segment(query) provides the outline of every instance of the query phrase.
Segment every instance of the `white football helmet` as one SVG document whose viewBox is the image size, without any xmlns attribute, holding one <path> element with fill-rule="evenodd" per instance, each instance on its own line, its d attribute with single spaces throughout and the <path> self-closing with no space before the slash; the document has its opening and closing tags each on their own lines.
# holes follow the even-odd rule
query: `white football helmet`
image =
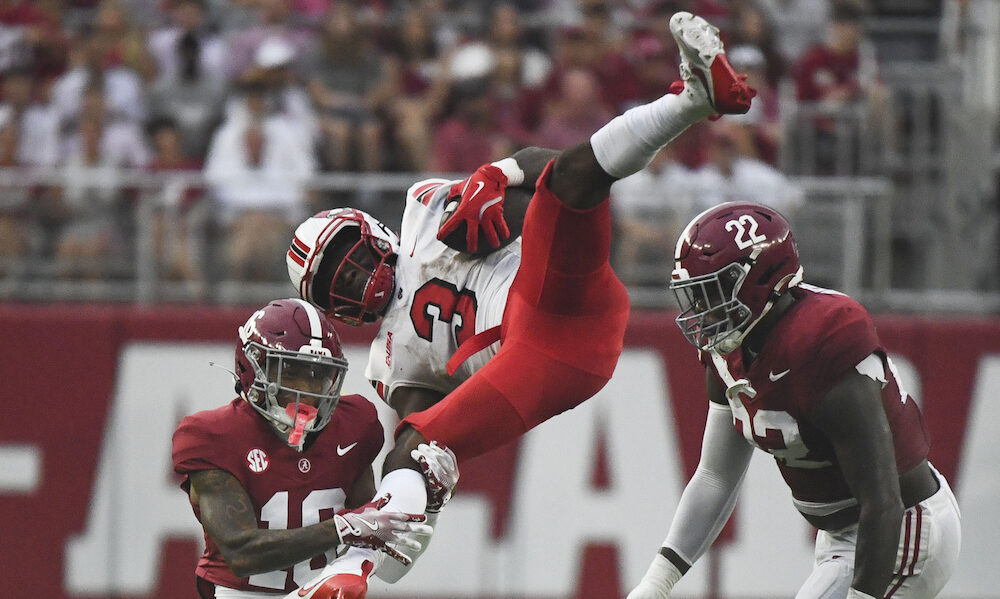
<svg viewBox="0 0 1000 599">
<path fill-rule="evenodd" d="M 302 298 L 323 309 L 327 315 L 352 325 L 377 321 L 390 301 L 394 288 L 394 267 L 399 248 L 399 238 L 390 229 L 369 214 L 353 208 L 340 208 L 318 213 L 301 224 L 296 230 L 286 257 L 289 276 Z"/>
</svg>

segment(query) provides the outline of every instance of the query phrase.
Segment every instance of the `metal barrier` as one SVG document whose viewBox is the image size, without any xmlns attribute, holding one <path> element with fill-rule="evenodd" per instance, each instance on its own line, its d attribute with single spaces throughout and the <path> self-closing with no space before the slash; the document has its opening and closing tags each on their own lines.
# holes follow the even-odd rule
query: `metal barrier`
<svg viewBox="0 0 1000 599">
<path fill-rule="evenodd" d="M 68 274 L 49 243 L 28 243 L 19 255 L 0 255 L 0 301 L 105 301 L 150 304 L 168 302 L 193 303 L 257 303 L 295 293 L 284 275 L 284 246 L 291 237 L 295 222 L 288 222 L 277 247 L 263 249 L 258 270 L 245 278 L 226 268 L 226 242 L 206 180 L 197 172 L 96 171 L 83 176 L 56 171 L 0 170 L 0 218 L 14 223 L 17 234 L 38 235 L 48 225 L 34 203 L 46 194 L 81 186 L 103 191 L 124 203 L 127 219 L 117 221 L 124 243 L 116 255 L 94 255 L 82 273 Z M 792 179 L 806 191 L 806 201 L 792 219 L 808 281 L 839 289 L 881 308 L 990 311 L 1000 303 L 987 296 L 934 295 L 934 301 L 922 306 L 912 290 L 898 295 L 890 286 L 894 276 L 892 242 L 893 220 L 893 186 L 887 179 L 803 177 Z M 398 231 L 405 189 L 428 174 L 323 174 L 310 181 L 301 214 L 338 205 L 352 205 L 370 211 Z M 630 286 L 634 306 L 645 308 L 672 308 L 672 298 L 663 285 L 643 286 Z M 184 277 L 170 270 L 170 252 L 184 251 L 193 267 Z M 191 193 L 205 191 L 200 198 L 185 200 Z"/>
</svg>

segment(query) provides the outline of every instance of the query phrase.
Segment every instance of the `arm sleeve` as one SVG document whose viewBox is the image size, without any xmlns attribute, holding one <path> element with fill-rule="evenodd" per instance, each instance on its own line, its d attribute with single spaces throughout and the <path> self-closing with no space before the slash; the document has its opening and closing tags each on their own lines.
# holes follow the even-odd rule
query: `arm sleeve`
<svg viewBox="0 0 1000 599">
<path fill-rule="evenodd" d="M 731 412 L 727 406 L 710 402 L 699 464 L 693 476 L 684 489 L 667 536 L 663 545 L 672 549 L 683 559 L 691 564 L 701 557 L 718 535 L 734 509 L 737 496 L 754 449 L 734 430 Z"/>
</svg>

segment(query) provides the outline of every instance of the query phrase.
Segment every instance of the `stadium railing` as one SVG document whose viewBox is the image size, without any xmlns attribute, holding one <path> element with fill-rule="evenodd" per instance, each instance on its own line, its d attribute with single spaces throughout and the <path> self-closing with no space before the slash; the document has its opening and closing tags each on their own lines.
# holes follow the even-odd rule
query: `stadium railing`
<svg viewBox="0 0 1000 599">
<path fill-rule="evenodd" d="M 267 249 L 255 277 L 235 277 L 225 262 L 226 241 L 218 221 L 216 203 L 201 172 L 96 171 L 82 178 L 59 170 L 0 170 L 0 217 L 14 223 L 13 231 L 27 239 L 20 252 L 0 255 L 0 301 L 96 301 L 150 304 L 169 302 L 192 303 L 256 303 L 296 293 L 284 276 L 284 255 L 281 247 Z M 838 289 L 867 301 L 875 309 L 993 312 L 1000 306 L 996 296 L 971 290 L 895 289 L 892 285 L 896 270 L 907 267 L 893 262 L 892 236 L 894 187 L 888 179 L 848 177 L 800 177 L 792 179 L 805 191 L 806 201 L 792 219 L 809 282 Z M 41 196 L 80 185 L 115 197 L 122 207 L 114 224 L 121 239 L 117 251 L 77 260 L 75 273 L 54 250 L 59 226 L 35 204 Z M 318 175 L 309 181 L 301 215 L 343 204 L 369 210 L 398 231 L 405 189 L 427 174 L 330 174 Z M 672 296 L 662 284 L 630 287 L 634 305 L 641 308 L 671 308 Z M 180 276 L 166 263 L 177 252 L 185 253 L 193 268 Z M 294 223 L 288 224 L 281 243 L 291 239 Z"/>
</svg>

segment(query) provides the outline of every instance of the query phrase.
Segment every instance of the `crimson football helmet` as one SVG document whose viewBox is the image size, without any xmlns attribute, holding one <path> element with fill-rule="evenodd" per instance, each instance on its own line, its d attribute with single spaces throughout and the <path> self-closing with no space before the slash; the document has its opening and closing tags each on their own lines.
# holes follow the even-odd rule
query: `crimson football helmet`
<svg viewBox="0 0 1000 599">
<path fill-rule="evenodd" d="M 385 225 L 365 212 L 350 208 L 339 208 L 318 213 L 301 224 L 296 230 L 286 257 L 289 276 L 302 298 L 320 307 L 330 316 L 351 325 L 377 321 L 391 299 L 394 286 L 394 265 L 399 249 L 399 238 Z"/>
<path fill-rule="evenodd" d="M 327 425 L 340 398 L 340 391 L 348 365 L 332 322 L 314 306 L 300 299 L 294 298 L 274 301 L 255 312 L 239 330 L 239 341 L 236 348 L 236 388 L 241 397 L 266 419 L 289 446 L 301 451 L 307 434 L 317 432 Z"/>
<path fill-rule="evenodd" d="M 725 354 L 738 348 L 748 333 L 769 311 L 777 298 L 787 290 L 801 282 L 803 273 L 794 239 L 787 220 L 773 209 L 757 204 L 745 202 L 732 202 L 716 206 L 695 217 L 683 231 L 677 243 L 670 286 L 676 296 L 680 311 L 676 321 L 688 341 L 703 351 L 712 350 Z"/>
</svg>

